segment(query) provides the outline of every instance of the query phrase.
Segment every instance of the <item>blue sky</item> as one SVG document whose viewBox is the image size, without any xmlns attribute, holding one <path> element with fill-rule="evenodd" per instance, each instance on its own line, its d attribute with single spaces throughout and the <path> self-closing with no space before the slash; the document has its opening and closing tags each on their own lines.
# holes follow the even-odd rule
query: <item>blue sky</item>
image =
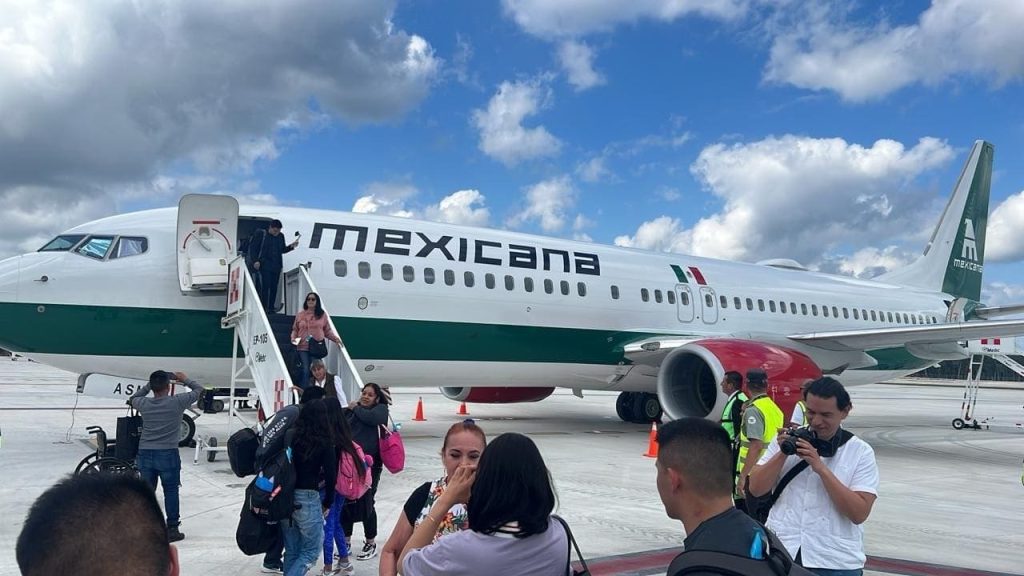
<svg viewBox="0 0 1024 576">
<path fill-rule="evenodd" d="M 0 197 L 8 223 L 0 233 L 0 256 L 34 249 L 59 230 L 112 213 L 171 205 L 188 192 L 232 193 L 249 202 L 385 213 L 748 261 L 785 256 L 822 270 L 866 276 L 904 265 L 920 252 L 975 138 L 996 145 L 986 272 L 986 298 L 993 303 L 1024 301 L 1024 172 L 1020 160 L 1024 151 L 1024 4 L 1018 0 L 951 0 L 853 3 L 776 0 L 606 0 L 400 1 L 328 0 L 183 2 L 0 0 Z"/>
</svg>

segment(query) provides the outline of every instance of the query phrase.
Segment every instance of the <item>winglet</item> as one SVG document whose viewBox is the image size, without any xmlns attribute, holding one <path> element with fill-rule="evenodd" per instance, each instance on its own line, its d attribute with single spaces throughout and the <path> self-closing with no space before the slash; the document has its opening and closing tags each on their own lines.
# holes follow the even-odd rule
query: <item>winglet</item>
<svg viewBox="0 0 1024 576">
<path fill-rule="evenodd" d="M 944 292 L 954 297 L 963 297 L 976 301 L 980 299 L 984 261 L 984 253 L 994 148 L 992 144 L 978 139 L 974 145 L 951 197 L 922 256 L 907 267 L 881 275 L 877 279 L 886 282 Z"/>
</svg>

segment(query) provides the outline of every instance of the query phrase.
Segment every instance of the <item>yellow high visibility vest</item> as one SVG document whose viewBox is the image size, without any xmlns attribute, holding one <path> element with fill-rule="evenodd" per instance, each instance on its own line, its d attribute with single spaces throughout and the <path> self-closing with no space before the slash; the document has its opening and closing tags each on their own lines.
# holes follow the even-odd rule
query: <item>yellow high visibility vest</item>
<svg viewBox="0 0 1024 576">
<path fill-rule="evenodd" d="M 770 397 L 765 394 L 753 398 L 744 408 L 744 419 L 746 419 L 746 411 L 752 406 L 758 408 L 764 417 L 765 423 L 764 437 L 760 439 L 767 445 L 775 439 L 779 430 L 784 424 L 784 417 L 781 410 Z M 742 424 L 740 430 L 740 445 L 737 463 L 737 472 L 742 471 L 749 448 L 750 441 L 745 434 Z"/>
<path fill-rule="evenodd" d="M 808 426 L 807 409 L 805 401 L 801 400 L 796 403 L 801 409 L 802 422 L 799 424 L 804 427 Z"/>
<path fill-rule="evenodd" d="M 732 396 L 724 408 L 721 416 L 720 423 L 729 435 L 730 441 L 735 441 L 737 432 L 736 427 L 740 422 L 733 422 L 731 419 L 733 410 L 736 402 L 745 403 L 748 399 L 742 390 Z M 742 418 L 742 409 L 739 416 Z"/>
</svg>

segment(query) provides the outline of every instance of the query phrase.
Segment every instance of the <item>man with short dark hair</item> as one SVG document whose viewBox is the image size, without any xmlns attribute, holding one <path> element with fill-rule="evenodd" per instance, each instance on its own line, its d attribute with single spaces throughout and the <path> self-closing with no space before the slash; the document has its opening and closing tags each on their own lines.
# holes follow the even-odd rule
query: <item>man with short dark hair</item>
<svg viewBox="0 0 1024 576">
<path fill-rule="evenodd" d="M 748 558 L 765 559 L 767 536 L 762 527 L 748 516 L 733 506 L 733 463 L 731 443 L 724 428 L 704 419 L 687 417 L 664 424 L 657 433 L 659 450 L 656 462 L 658 491 L 667 515 L 682 522 L 687 535 L 684 541 L 684 552 L 677 557 L 668 568 L 668 576 L 674 574 L 688 551 L 701 550 L 726 553 Z"/>
<path fill-rule="evenodd" d="M 280 276 L 283 266 L 282 256 L 297 247 L 299 241 L 297 237 L 291 244 L 286 245 L 281 231 L 283 226 L 280 220 L 274 219 L 270 223 L 265 233 L 261 234 L 257 231 L 253 236 L 248 249 L 251 253 L 252 268 L 260 275 L 259 287 L 261 300 L 268 315 L 275 312 L 277 293 Z"/>
<path fill-rule="evenodd" d="M 742 389 L 743 379 L 740 373 L 736 371 L 727 371 L 724 376 L 720 385 L 722 393 L 728 396 L 719 422 L 728 434 L 732 445 L 734 462 L 738 459 L 739 443 L 737 438 L 742 422 L 742 409 L 748 398 Z M 743 493 L 737 483 L 737 489 L 734 496 L 734 501 L 737 508 L 744 509 L 744 500 Z M 738 480 L 738 470 L 735 475 Z"/>
<path fill-rule="evenodd" d="M 16 544 L 17 563 L 23 576 L 51 576 L 58 574 L 81 576 L 178 576 L 179 568 L 176 546 L 168 543 L 163 516 L 153 492 L 145 482 L 127 475 L 96 473 L 67 477 L 45 491 L 31 506 Z"/>
<path fill-rule="evenodd" d="M 852 408 L 850 396 L 842 385 L 833 378 L 823 377 L 812 382 L 805 391 L 808 426 L 825 445 L 816 446 L 803 439 L 796 440 L 796 454 L 787 456 L 781 450 L 783 435 L 769 446 L 750 477 L 750 491 L 756 495 L 765 494 L 774 489 L 780 478 L 803 461 L 811 469 L 798 472 L 780 494 L 769 515 L 768 526 L 800 564 L 820 576 L 860 576 L 865 563 L 862 523 L 868 518 L 877 497 L 879 474 L 873 450 L 867 443 L 842 429 L 841 424 Z"/>
<path fill-rule="evenodd" d="M 203 388 L 181 372 L 173 373 L 174 378 L 192 390 L 188 393 L 172 395 L 171 374 L 158 369 L 150 375 L 149 382 L 129 398 L 130 405 L 138 411 L 142 418 L 142 431 L 137 458 L 137 465 L 143 479 L 155 490 L 158 478 L 163 489 L 165 509 L 167 516 L 167 537 L 171 542 L 182 540 L 184 536 L 179 529 L 180 520 L 179 493 L 181 462 L 178 448 L 180 428 L 184 411 L 198 400 Z M 151 390 L 154 397 L 146 397 Z"/>
</svg>

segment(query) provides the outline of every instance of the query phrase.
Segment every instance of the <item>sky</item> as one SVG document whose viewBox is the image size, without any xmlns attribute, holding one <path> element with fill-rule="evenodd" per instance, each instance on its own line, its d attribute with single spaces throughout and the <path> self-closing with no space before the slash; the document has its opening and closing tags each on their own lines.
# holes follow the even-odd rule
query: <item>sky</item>
<svg viewBox="0 0 1024 576">
<path fill-rule="evenodd" d="M 218 1 L 0 0 L 0 257 L 34 250 L 63 229 L 111 214 L 175 205 L 183 193 L 235 194 L 241 202 L 380 213 L 750 262 L 789 257 L 817 270 L 867 277 L 905 265 L 921 253 L 976 138 L 996 145 L 983 299 L 992 305 L 1024 301 L 1024 87 L 1024 3 L 1020 0 L 847 1 L 777 0 L 360 0 Z"/>
</svg>

